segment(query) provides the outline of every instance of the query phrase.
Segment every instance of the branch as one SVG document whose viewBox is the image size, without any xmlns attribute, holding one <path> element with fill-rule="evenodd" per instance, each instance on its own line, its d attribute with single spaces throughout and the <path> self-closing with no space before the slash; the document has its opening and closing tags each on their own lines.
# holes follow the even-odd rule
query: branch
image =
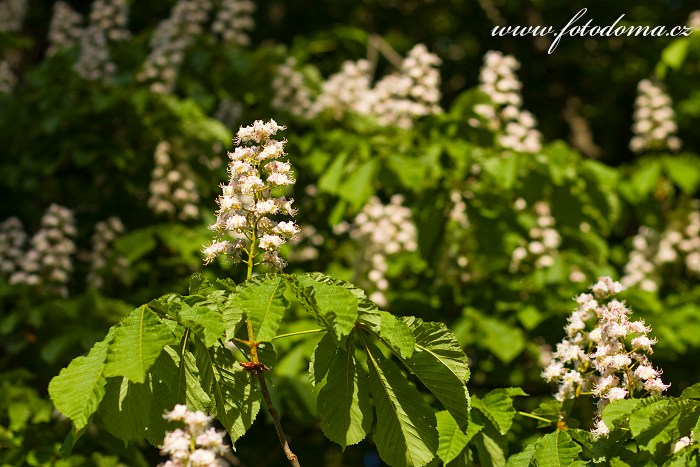
<svg viewBox="0 0 700 467">
<path fill-rule="evenodd" d="M 571 144 L 585 155 L 592 158 L 599 158 L 602 152 L 601 148 L 597 146 L 593 139 L 593 135 L 587 120 L 580 115 L 579 111 L 582 106 L 581 100 L 576 97 L 571 97 L 567 99 L 565 107 L 562 113 L 564 120 L 569 124 L 570 130 L 570 140 Z"/>
<path fill-rule="evenodd" d="M 378 51 L 393 65 L 398 69 L 400 69 L 403 61 L 403 57 L 399 54 L 380 36 L 376 34 L 372 34 L 369 38 L 368 46 L 370 45 Z"/>
<path fill-rule="evenodd" d="M 256 369 L 255 373 L 258 379 L 263 397 L 266 403 L 267 409 L 273 420 L 278 437 L 285 454 L 291 465 L 295 467 L 300 467 L 298 457 L 294 454 L 289 446 L 287 439 L 283 431 L 279 418 L 279 413 L 274 407 L 266 384 L 264 375 L 262 371 Z"/>
</svg>

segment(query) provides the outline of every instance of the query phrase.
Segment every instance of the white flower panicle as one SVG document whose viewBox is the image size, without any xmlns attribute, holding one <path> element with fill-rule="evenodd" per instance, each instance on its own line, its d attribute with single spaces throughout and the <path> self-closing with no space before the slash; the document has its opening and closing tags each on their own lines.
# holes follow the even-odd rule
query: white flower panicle
<svg viewBox="0 0 700 467">
<path fill-rule="evenodd" d="M 682 222 L 673 222 L 660 234 L 650 227 L 642 226 L 632 240 L 633 249 L 624 268 L 625 273 L 621 281 L 627 287 L 637 286 L 644 291 L 653 292 L 658 291 L 662 284 L 664 276 L 664 265 L 683 262 L 689 275 L 700 276 L 700 211 L 696 202 L 692 210 Z"/>
<path fill-rule="evenodd" d="M 0 93 L 5 94 L 11 94 L 16 86 L 18 79 L 14 72 L 12 70 L 9 63 L 6 61 L 0 61 Z"/>
<path fill-rule="evenodd" d="M 343 63 L 340 71 L 330 76 L 322 83 L 320 94 L 312 101 L 311 92 L 304 81 L 303 75 L 294 69 L 296 61 L 289 60 L 278 68 L 275 84 L 275 97 L 272 105 L 302 118 L 312 118 L 322 113 L 328 113 L 332 118 L 341 119 L 347 114 L 356 114 L 370 117 L 383 126 L 396 126 L 409 129 L 417 118 L 442 112 L 440 105 L 440 75 L 437 67 L 442 61 L 434 54 L 430 53 L 423 44 L 418 44 L 410 50 L 399 66 L 399 70 L 384 77 L 372 85 L 372 68 L 368 60 L 348 61 Z"/>
<path fill-rule="evenodd" d="M 0 277 L 7 278 L 21 267 L 20 265 L 24 252 L 23 248 L 27 240 L 27 235 L 24 230 L 22 222 L 16 217 L 11 217 L 0 223 Z"/>
<path fill-rule="evenodd" d="M 0 0 L 0 32 L 15 32 L 20 31 L 28 9 L 28 0 Z"/>
<path fill-rule="evenodd" d="M 170 156 L 171 146 L 167 141 L 163 141 L 158 144 L 154 153 L 154 168 L 151 175 L 151 182 L 149 186 L 150 196 L 147 204 L 155 213 L 176 216 L 182 220 L 195 219 L 199 217 L 198 203 L 200 199 L 195 180 L 190 174 L 191 170 L 189 166 L 183 162 L 175 163 Z"/>
<path fill-rule="evenodd" d="M 89 24 L 82 34 L 80 42 L 81 47 L 79 59 L 74 65 L 74 69 L 78 75 L 87 80 L 109 80 L 114 74 L 117 66 L 110 60 L 109 41 L 119 41 L 128 39 L 131 35 L 127 28 L 128 18 L 128 4 L 126 0 L 94 0 L 89 16 Z"/>
<path fill-rule="evenodd" d="M 638 153 L 650 150 L 662 150 L 667 149 L 673 151 L 679 150 L 682 144 L 680 139 L 676 136 L 677 126 L 671 99 L 661 86 L 645 79 L 639 82 L 637 89 L 637 96 L 635 104 L 633 131 L 634 135 L 630 141 L 629 147 L 633 152 Z"/>
<path fill-rule="evenodd" d="M 82 16 L 66 3 L 62 1 L 59 1 L 54 4 L 52 17 L 48 32 L 49 47 L 47 51 L 48 56 L 54 55 L 58 50 L 75 46 L 79 44 L 83 33 L 81 25 L 83 20 Z"/>
<path fill-rule="evenodd" d="M 315 101 L 311 110 L 311 115 L 317 115 L 323 112 L 329 112 L 334 118 L 339 119 L 347 112 L 366 114 L 370 113 L 372 99 L 370 90 L 371 84 L 370 66 L 368 61 L 363 59 L 356 62 L 350 61 L 343 62 L 340 71 L 330 76 L 322 85 L 321 93 Z"/>
<path fill-rule="evenodd" d="M 250 0 L 222 0 L 211 27 L 213 33 L 226 43 L 235 44 L 239 46 L 246 46 L 250 44 L 250 39 L 247 32 L 254 28 L 255 24 L 252 16 L 255 10 L 255 3 Z"/>
<path fill-rule="evenodd" d="M 446 253 L 447 267 L 442 275 L 444 277 L 451 276 L 456 278 L 460 282 L 465 283 L 472 280 L 472 271 L 470 267 L 469 254 L 472 246 L 471 229 L 471 224 L 468 216 L 467 207 L 467 200 L 473 197 L 473 193 L 468 189 L 461 190 L 453 189 L 450 193 L 451 206 L 448 215 L 449 222 L 446 234 L 447 243 Z"/>
<path fill-rule="evenodd" d="M 99 27 L 91 26 L 84 30 L 80 40 L 80 55 L 73 67 L 74 71 L 82 78 L 89 81 L 104 80 L 109 80 L 114 74 L 116 70 L 116 66 L 110 59 L 109 46 L 107 38 L 104 32 Z"/>
<path fill-rule="evenodd" d="M 491 98 L 492 104 L 477 104 L 474 108 L 475 113 L 482 119 L 486 128 L 497 133 L 497 143 L 504 148 L 527 153 L 535 153 L 541 150 L 541 135 L 537 128 L 537 121 L 533 114 L 521 109 L 522 103 L 521 91 L 522 85 L 516 75 L 516 70 L 520 67 L 520 63 L 512 56 L 503 54 L 498 51 L 488 51 L 484 57 L 484 63 L 480 72 L 480 89 Z M 481 126 L 482 122 L 477 119 L 472 119 L 469 123 L 474 126 Z"/>
<path fill-rule="evenodd" d="M 149 81 L 151 91 L 155 93 L 171 93 L 176 82 L 180 66 L 185 56 L 185 50 L 190 44 L 195 36 L 202 33 L 212 7 L 211 0 L 178 0 L 171 11 L 169 18 L 161 21 L 154 32 L 150 42 L 151 51 L 137 76 L 138 81 Z"/>
<path fill-rule="evenodd" d="M 29 249 L 20 261 L 20 268 L 12 274 L 9 280 L 10 284 L 26 284 L 34 286 L 41 286 L 50 293 L 66 296 L 68 292 L 67 285 L 73 266 L 71 258 L 76 249 L 73 239 L 76 235 L 75 222 L 72 212 L 66 208 L 53 203 L 47 210 L 41 219 L 41 229 L 32 237 Z"/>
<path fill-rule="evenodd" d="M 124 226 L 121 220 L 117 217 L 112 216 L 105 220 L 96 223 L 92 237 L 92 250 L 89 257 L 90 267 L 87 277 L 87 282 L 93 287 L 98 289 L 102 287 L 104 282 L 102 275 L 105 273 L 105 269 L 108 264 L 108 260 L 112 255 L 112 247 L 115 240 L 124 233 Z M 120 261 L 124 267 L 124 261 Z"/>
<path fill-rule="evenodd" d="M 420 117 L 441 112 L 439 102 L 441 95 L 439 88 L 440 84 L 440 76 L 437 67 L 441 64 L 441 60 L 434 54 L 430 53 L 425 45 L 419 44 L 411 49 L 403 61 L 399 72 L 391 74 L 378 81 L 369 96 L 370 104 L 367 113 L 376 117 L 379 123 L 385 126 L 394 125 L 403 128 L 410 128 L 414 120 Z"/>
<path fill-rule="evenodd" d="M 313 103 L 310 90 L 305 83 L 303 74 L 295 69 L 297 62 L 295 58 L 289 57 L 284 63 L 278 66 L 272 83 L 272 87 L 274 94 L 271 104 L 273 108 L 286 111 L 294 116 L 306 119 L 312 118 L 313 114 L 312 107 Z"/>
<path fill-rule="evenodd" d="M 243 104 L 240 102 L 226 97 L 221 99 L 221 100 L 214 115 L 216 119 L 220 121 L 228 127 L 232 127 L 239 122 L 243 114 Z M 219 158 L 214 159 L 220 163 L 221 163 L 223 159 Z M 221 148 L 214 152 L 220 152 Z"/>
<path fill-rule="evenodd" d="M 687 26 L 693 28 L 693 32 L 697 32 L 700 28 L 700 10 L 696 10 L 696 11 L 691 12 L 688 19 Z"/>
<path fill-rule="evenodd" d="M 505 106 L 510 105 L 520 107 L 522 103 L 520 92 L 522 88 L 522 84 L 517 77 L 516 72 L 520 67 L 519 61 L 510 55 L 505 55 L 498 51 L 488 51 L 484 57 L 484 63 L 480 71 L 480 89 L 485 93 L 490 96 L 493 102 L 501 106 Z"/>
<path fill-rule="evenodd" d="M 592 293 L 581 294 L 576 299 L 578 306 L 570 316 L 565 327 L 566 337 L 558 344 L 551 361 L 541 374 L 546 381 L 560 384 L 556 397 L 559 401 L 575 398 L 585 393 L 591 394 L 598 399 L 597 407 L 599 416 L 606 405 L 612 401 L 646 394 L 659 395 L 669 387 L 660 379 L 661 371 L 653 367 L 648 356 L 652 352 L 656 340 L 648 336 L 652 329 L 642 321 L 629 321 L 630 311 L 624 303 L 612 298 L 623 290 L 622 284 L 607 277 L 603 277 L 590 287 Z M 604 435 L 606 427 L 598 423 L 593 434 Z"/>
<path fill-rule="evenodd" d="M 102 31 L 106 38 L 111 41 L 120 41 L 129 39 L 131 35 L 128 29 L 128 24 L 129 6 L 127 0 L 95 0 L 92 4 L 89 19 L 90 27 L 95 27 Z"/>
<path fill-rule="evenodd" d="M 216 233 L 215 241 L 204 249 L 205 263 L 210 263 L 218 254 L 225 254 L 237 261 L 245 260 L 251 266 L 261 253 L 263 258 L 254 264 L 265 263 L 273 270 L 281 270 L 286 265 L 279 254 L 279 249 L 286 241 L 294 238 L 299 232 L 298 226 L 292 222 L 275 220 L 279 215 L 294 216 L 293 201 L 272 195 L 274 189 L 293 185 L 295 181 L 290 174 L 291 164 L 287 161 L 278 161 L 284 154 L 284 140 L 276 140 L 272 138 L 278 131 L 286 129 L 272 120 L 266 123 L 258 120 L 253 125 L 239 128 L 236 140 L 237 148 L 228 155 L 231 160 L 228 167 L 229 183 L 222 186 L 223 193 L 217 200 L 219 206 L 216 223 L 209 227 Z M 233 236 L 233 240 L 224 240 L 225 235 Z"/>
<path fill-rule="evenodd" d="M 164 418 L 168 421 L 184 424 L 184 429 L 179 428 L 166 432 L 161 451 L 162 455 L 167 455 L 170 459 L 164 463 L 158 467 L 220 467 L 227 464 L 219 457 L 226 454 L 230 449 L 225 443 L 225 432 L 217 430 L 210 426 L 212 418 L 200 411 L 191 412 L 185 405 L 177 404 L 172 411 L 164 413 Z"/>
<path fill-rule="evenodd" d="M 536 216 L 535 226 L 529 230 L 529 241 L 523 241 L 521 245 L 514 250 L 511 256 L 511 263 L 510 267 L 511 273 L 519 270 L 525 261 L 532 263 L 536 269 L 548 268 L 554 264 L 554 259 L 558 254 L 558 249 L 561 243 L 561 238 L 558 232 L 555 228 L 556 223 L 554 218 L 551 214 L 549 204 L 542 201 L 537 201 L 534 206 L 534 212 Z"/>
<path fill-rule="evenodd" d="M 390 203 L 385 205 L 376 197 L 372 197 L 356 217 L 349 235 L 360 244 L 361 248 L 362 261 L 361 265 L 368 281 L 374 291 L 370 295 L 370 299 L 381 306 L 387 306 L 387 300 L 384 292 L 388 289 L 389 285 L 386 274 L 388 268 L 387 257 L 401 253 L 415 251 L 417 247 L 417 231 L 410 209 L 403 205 L 404 198 L 400 195 L 395 195 L 390 198 Z"/>
</svg>

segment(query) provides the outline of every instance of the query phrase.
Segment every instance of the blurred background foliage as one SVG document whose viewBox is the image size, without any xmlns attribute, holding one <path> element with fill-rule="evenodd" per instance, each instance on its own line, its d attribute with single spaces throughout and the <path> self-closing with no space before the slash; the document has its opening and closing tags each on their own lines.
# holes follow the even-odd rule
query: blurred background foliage
<svg viewBox="0 0 700 467">
<path fill-rule="evenodd" d="M 289 272 L 319 270 L 365 287 L 390 312 L 446 322 L 467 350 L 472 368 L 470 388 L 477 395 L 502 386 L 522 386 L 532 397 L 521 408 L 532 409 L 553 391 L 539 376 L 578 294 L 599 275 L 632 276 L 641 269 L 644 279 L 630 285 L 625 297 L 635 312 L 650 324 L 659 340 L 655 360 L 675 396 L 698 379 L 700 342 L 700 235 L 699 231 L 700 141 L 700 33 L 690 37 L 565 38 L 551 55 L 547 38 L 491 37 L 495 25 L 550 25 L 559 29 L 584 6 L 595 25 L 609 25 L 624 13 L 621 25 L 685 25 L 697 2 L 680 0 L 643 2 L 508 0 L 467 0 L 256 1 L 247 43 L 239 44 L 218 40 L 210 30 L 214 11 L 226 2 L 189 1 L 210 12 L 184 48 L 171 92 L 153 92 L 152 82 L 137 79 L 152 48 L 152 33 L 176 6 L 176 1 L 131 0 L 128 18 L 129 39 L 109 42 L 110 59 L 117 67 L 108 77 L 87 80 L 74 70 L 85 47 L 75 43 L 47 56 L 53 1 L 30 1 L 20 27 L 0 32 L 0 56 L 14 78 L 0 98 L 0 221 L 17 216 L 26 232 L 17 257 L 11 257 L 5 228 L 0 244 L 2 261 L 21 263 L 49 205 L 58 204 L 73 211 L 76 231 L 65 293 L 56 295 L 50 287 L 13 280 L 10 265 L 0 272 L 0 462 L 4 465 L 154 465 L 159 451 L 145 443 L 127 449 L 95 421 L 71 454 L 60 450 L 70 428 L 46 398 L 47 381 L 76 356 L 85 351 L 132 308 L 169 291 L 183 292 L 192 272 L 241 280 L 242 273 L 225 260 L 203 269 L 200 248 L 212 238 L 206 226 L 214 221 L 215 197 L 226 176 L 226 155 L 238 126 L 272 118 L 287 126 L 288 152 L 298 180 L 293 192 L 303 232 L 299 245 L 288 245 Z M 420 42 L 440 58 L 440 113 L 415 119 L 409 128 L 378 124 L 370 115 L 320 113 L 301 119 L 298 109 L 274 107 L 278 69 L 290 56 L 315 90 L 346 61 L 374 57 L 375 79 L 395 71 L 395 61 Z M 319 459 L 323 465 L 380 465 L 370 441 L 342 452 L 322 437 L 315 414 L 315 399 L 306 374 L 313 341 L 292 339 L 279 343 L 274 377 L 276 402 L 300 459 Z M 478 89 L 483 56 L 492 49 L 517 58 L 524 106 L 538 118 L 543 144 L 538 151 L 518 152 L 497 145 L 498 133 L 473 123 L 480 118 L 474 107 L 490 98 Z M 656 148 L 641 155 L 629 150 L 637 85 L 643 78 L 662 82 L 672 101 L 683 151 Z M 401 205 L 409 215 L 388 222 L 396 232 L 415 231 L 415 247 L 387 249 L 361 232 L 362 218 L 356 217 L 375 196 L 386 206 L 374 228 L 380 231 Z M 262 417 L 238 446 L 236 455 L 247 465 L 283 465 L 269 421 Z M 157 208 L 153 198 L 153 181 L 172 172 L 192 182 L 172 208 Z M 111 216 L 120 218 L 124 232 L 109 238 L 110 249 L 94 249 L 93 227 Z M 687 249 L 674 246 L 675 257 L 658 255 L 671 231 L 689 241 Z M 165 141 L 170 167 L 158 176 L 154 154 Z M 533 246 L 548 228 L 555 239 L 545 253 Z M 86 18 L 94 3 L 84 0 L 68 3 Z M 515 419 L 515 434 L 535 425 Z M 23 2 L 2 0 L 0 7 L 11 10 Z M 506 440 L 516 453 L 523 439 Z M 656 232 L 639 240 L 641 226 Z M 300 330 L 310 320 L 299 312 Z M 647 262 L 631 261 L 636 250 Z"/>
</svg>

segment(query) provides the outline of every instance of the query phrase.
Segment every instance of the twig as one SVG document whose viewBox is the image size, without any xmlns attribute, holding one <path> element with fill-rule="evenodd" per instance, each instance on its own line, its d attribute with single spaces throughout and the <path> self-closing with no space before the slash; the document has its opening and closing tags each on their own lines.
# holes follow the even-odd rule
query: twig
<svg viewBox="0 0 700 467">
<path fill-rule="evenodd" d="M 238 467 L 246 467 L 241 462 L 239 458 L 232 453 L 228 452 L 227 452 L 222 456 L 232 465 Z"/>
<path fill-rule="evenodd" d="M 300 464 L 296 455 L 292 451 L 282 428 L 279 418 L 279 414 L 277 410 L 273 405 L 265 380 L 264 374 L 260 371 L 254 371 L 258 379 L 263 397 L 266 403 L 267 409 L 271 416 L 279 439 L 285 454 L 291 465 L 295 467 L 300 467 Z"/>
<path fill-rule="evenodd" d="M 367 60 L 369 64 L 369 71 L 370 79 L 372 79 L 376 70 L 377 65 L 378 61 L 378 49 L 374 46 L 373 41 L 371 35 L 367 41 Z"/>
<path fill-rule="evenodd" d="M 505 20 L 492 0 L 478 0 L 479 5 L 492 23 L 497 26 L 505 26 L 506 22 Z"/>
<path fill-rule="evenodd" d="M 602 152 L 601 148 L 594 142 L 593 135 L 587 120 L 581 116 L 579 112 L 582 106 L 581 100 L 576 97 L 571 97 L 567 99 L 562 115 L 564 119 L 568 124 L 570 128 L 570 141 L 573 146 L 581 151 L 585 155 L 592 158 L 599 158 Z"/>
<path fill-rule="evenodd" d="M 373 34 L 369 37 L 369 43 L 377 50 L 393 65 L 398 69 L 400 69 L 403 61 L 403 58 L 382 38 L 379 35 Z"/>
</svg>

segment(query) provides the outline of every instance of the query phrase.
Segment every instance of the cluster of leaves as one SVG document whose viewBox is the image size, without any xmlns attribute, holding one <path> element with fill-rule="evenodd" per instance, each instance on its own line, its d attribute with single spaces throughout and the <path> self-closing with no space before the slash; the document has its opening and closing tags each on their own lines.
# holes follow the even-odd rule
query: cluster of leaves
<svg viewBox="0 0 700 467">
<path fill-rule="evenodd" d="M 426 465 L 438 450 L 438 430 L 434 411 L 392 359 L 393 355 L 445 408 L 460 429 L 467 425 L 470 401 L 466 385 L 469 373 L 466 356 L 450 331 L 441 323 L 424 322 L 414 317 L 397 318 L 376 308 L 359 288 L 318 273 L 299 275 L 262 275 L 238 285 L 222 280 L 223 289 L 209 290 L 202 276 L 193 276 L 189 295 L 169 294 L 140 307 L 128 315 L 83 357 L 78 357 L 52 381 L 48 388 L 55 406 L 73 422 L 76 440 L 87 427 L 92 416 L 98 411 L 108 431 L 126 442 L 144 437 L 154 445 L 161 443 L 168 425 L 161 415 L 178 402 L 215 415 L 235 442 L 251 427 L 261 407 L 261 392 L 251 372 L 244 369 L 224 341 L 238 342 L 243 360 L 250 353 L 246 346 L 244 320 L 251 321 L 262 364 L 271 369 L 276 366 L 274 341 L 290 305 L 285 295 L 290 287 L 303 307 L 315 317 L 325 335 L 319 340 L 308 367 L 311 383 L 318 391 L 318 409 L 324 434 L 343 448 L 362 441 L 374 426 L 373 439 L 383 460 L 392 465 Z"/>
<path fill-rule="evenodd" d="M 564 418 L 560 406 L 552 402 L 542 404 L 535 412 L 541 419 L 540 425 L 546 425 L 545 419 L 558 424 L 559 428 L 527 445 L 524 450 L 508 458 L 508 465 L 518 466 L 541 465 L 587 465 L 591 462 L 619 466 L 637 466 L 650 465 L 683 466 L 696 464 L 698 457 L 698 436 L 700 408 L 698 384 L 688 388 L 678 397 L 663 397 L 657 396 L 640 399 L 629 399 L 612 402 L 603 410 L 602 419 L 611 431 L 604 437 L 594 436 L 588 431 L 567 426 L 567 422 L 577 424 L 577 420 Z M 688 442 L 676 448 L 676 443 L 682 438 L 686 438 Z"/>
</svg>

